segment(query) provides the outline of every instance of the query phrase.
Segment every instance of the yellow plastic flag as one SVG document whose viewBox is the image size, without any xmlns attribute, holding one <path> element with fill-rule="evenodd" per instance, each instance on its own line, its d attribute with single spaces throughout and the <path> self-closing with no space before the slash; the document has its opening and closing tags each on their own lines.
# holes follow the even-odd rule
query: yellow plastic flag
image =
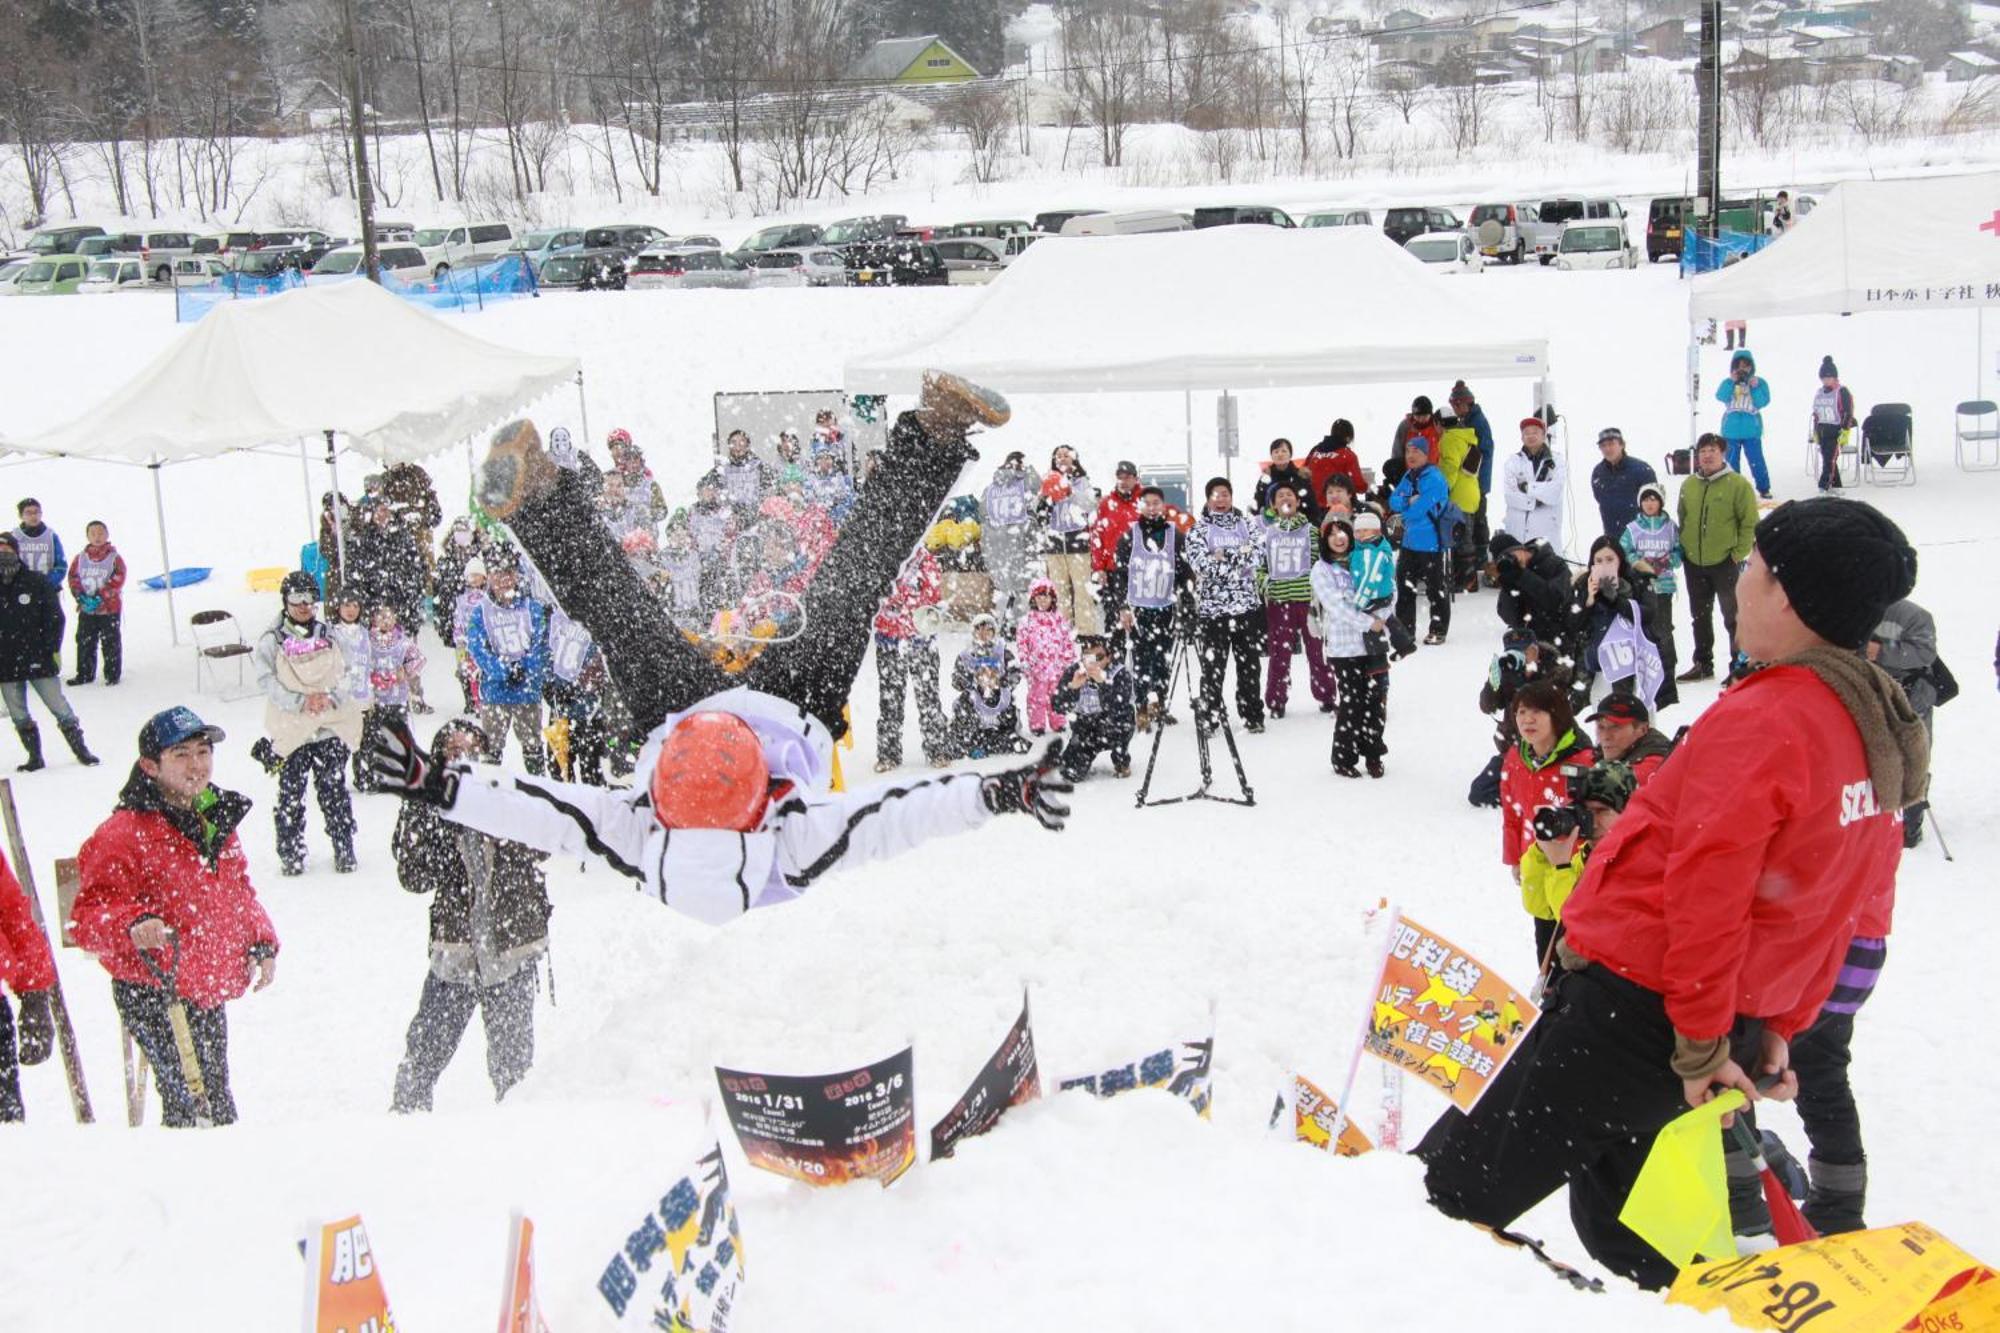
<svg viewBox="0 0 2000 1333">
<path fill-rule="evenodd" d="M 1620 1214 L 1620 1220 L 1679 1268 L 1686 1268 L 1699 1256 L 1711 1261 L 1737 1257 L 1730 1216 L 1727 1183 L 1719 1124 L 1722 1116 L 1745 1105 L 1742 1094 L 1731 1089 L 1662 1127 Z"/>
<path fill-rule="evenodd" d="M 1888 1330 L 1910 1330 L 1916 1333 L 1969 1333 L 1996 1328 L 1992 1319 L 2000 1310 L 1989 1269 L 1930 1227 L 1915 1223 L 1837 1235 L 1729 1261 L 1691 1266 L 1678 1275 L 1667 1302 L 1705 1310 L 1724 1309 L 1739 1327 L 1791 1333 L 1884 1333 Z"/>
</svg>

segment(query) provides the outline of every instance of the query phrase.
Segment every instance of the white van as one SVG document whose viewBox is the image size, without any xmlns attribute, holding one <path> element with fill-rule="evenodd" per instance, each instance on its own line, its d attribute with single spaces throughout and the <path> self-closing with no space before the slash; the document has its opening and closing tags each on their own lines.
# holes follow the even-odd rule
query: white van
<svg viewBox="0 0 2000 1333">
<path fill-rule="evenodd" d="M 1183 214 L 1171 210 L 1156 209 L 1079 215 L 1065 222 L 1059 234 L 1063 236 L 1094 236 L 1123 235 L 1190 230 L 1192 225 Z"/>
<path fill-rule="evenodd" d="M 413 239 L 415 245 L 421 250 L 434 275 L 440 275 L 454 265 L 501 255 L 514 245 L 521 233 L 512 224 L 505 222 L 481 222 L 468 224 L 422 228 L 417 230 Z"/>
</svg>

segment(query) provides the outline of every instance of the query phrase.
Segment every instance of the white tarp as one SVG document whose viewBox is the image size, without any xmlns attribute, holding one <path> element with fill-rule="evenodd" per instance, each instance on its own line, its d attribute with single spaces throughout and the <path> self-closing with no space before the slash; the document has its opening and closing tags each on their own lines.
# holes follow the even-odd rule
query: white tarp
<svg viewBox="0 0 2000 1333">
<path fill-rule="evenodd" d="M 853 392 L 914 392 L 925 367 L 943 367 L 1008 394 L 1150 390 L 1242 390 L 1273 387 L 1543 376 L 1548 370 L 1547 338 L 1507 314 L 1479 275 L 1440 277 L 1370 227 L 1285 230 L 1249 225 L 1120 237 L 1051 237 L 1030 247 L 956 324 L 921 344 L 849 362 L 845 382 Z"/>
<path fill-rule="evenodd" d="M 1739 318 L 2000 304 L 2000 172 L 1968 175 L 1881 181 L 1850 180 L 1836 185 L 1817 207 L 1771 244 L 1746 259 L 1692 281 L 1690 319 Z"/>
<path fill-rule="evenodd" d="M 60 428 L 14 441 L 16 447 L 39 453 L 140 462 L 174 462 L 337 431 L 349 445 L 386 462 L 409 461 L 433 454 L 501 421 L 532 400 L 574 379 L 580 363 L 574 358 L 522 352 L 485 341 L 365 281 L 304 288 L 272 297 L 226 303 L 215 309 L 97 408 Z"/>
</svg>

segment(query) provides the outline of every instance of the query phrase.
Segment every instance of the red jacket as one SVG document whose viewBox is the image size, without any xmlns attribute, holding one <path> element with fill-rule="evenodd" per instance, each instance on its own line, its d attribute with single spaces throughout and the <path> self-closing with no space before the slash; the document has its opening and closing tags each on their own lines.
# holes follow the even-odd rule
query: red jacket
<svg viewBox="0 0 2000 1333">
<path fill-rule="evenodd" d="M 87 594 L 82 580 L 86 563 L 103 561 L 108 555 L 112 566 L 109 576 L 95 594 L 102 600 L 94 613 L 104 615 L 119 615 L 122 611 L 122 590 L 127 573 L 125 564 L 113 545 L 107 542 L 102 548 L 87 546 L 71 559 L 66 580 L 71 595 L 80 601 Z"/>
<path fill-rule="evenodd" d="M 1114 488 L 1101 498 L 1090 536 L 1093 571 L 1109 573 L 1116 567 L 1116 554 L 1119 541 L 1126 530 L 1137 518 L 1139 513 L 1138 489 L 1136 485 L 1129 496 Z"/>
<path fill-rule="evenodd" d="M 1336 449 L 1325 449 L 1324 442 L 1306 455 L 1302 463 L 1310 478 L 1314 493 L 1312 501 L 1316 509 L 1325 503 L 1325 489 L 1329 480 L 1336 475 L 1346 476 L 1351 492 L 1357 499 L 1366 493 L 1360 464 L 1352 448 L 1344 445 Z"/>
<path fill-rule="evenodd" d="M 1569 805 L 1567 768 L 1578 772 L 1595 764 L 1595 752 L 1571 731 L 1558 743 L 1548 759 L 1531 768 L 1524 745 L 1518 742 L 1505 752 L 1501 778 L 1502 862 L 1510 867 L 1518 864 L 1527 847 L 1534 841 L 1533 818 L 1543 807 Z"/>
<path fill-rule="evenodd" d="M 1871 897 L 1893 881 L 1902 848 L 1897 811 L 1875 798 L 1859 730 L 1839 698 L 1807 668 L 1782 666 L 1763 669 L 1733 687 L 1697 720 L 1662 770 L 1640 789 L 1609 838 L 1598 846 L 1564 914 L 1571 949 L 1663 995 L 1668 1014 L 1680 1034 L 1703 1041 L 1726 1035 L 1738 1014 L 1758 1018 L 1787 1039 L 1809 1025 L 1828 994 Z"/>
<path fill-rule="evenodd" d="M 250 883 L 245 854 L 235 830 L 251 804 L 242 796 L 222 790 L 206 813 L 208 853 L 199 846 L 200 817 L 165 806 L 154 783 L 135 767 L 114 813 L 91 835 L 79 852 L 81 884 L 71 920 L 77 944 L 94 954 L 114 979 L 151 986 L 158 983 L 129 938 L 129 927 L 145 917 L 157 917 L 176 932 L 180 946 L 178 994 L 198 1007 L 213 1008 L 246 992 L 253 958 L 276 955 L 279 940 Z"/>
<path fill-rule="evenodd" d="M 939 606 L 942 590 L 942 570 L 929 550 L 920 548 L 904 565 L 888 592 L 880 601 L 872 624 L 876 634 L 895 639 L 919 637 L 913 614 L 918 608 Z"/>
<path fill-rule="evenodd" d="M 49 988 L 55 980 L 54 964 L 46 936 L 35 923 L 25 892 L 4 858 L 0 856 L 0 981 L 16 996 Z"/>
</svg>

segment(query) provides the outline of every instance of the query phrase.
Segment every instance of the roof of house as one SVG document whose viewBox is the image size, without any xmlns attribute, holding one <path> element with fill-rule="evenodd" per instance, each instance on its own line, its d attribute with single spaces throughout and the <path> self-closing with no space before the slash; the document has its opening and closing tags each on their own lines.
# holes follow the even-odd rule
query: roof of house
<svg viewBox="0 0 2000 1333">
<path fill-rule="evenodd" d="M 1984 68 L 2000 67 L 2000 61 L 1989 55 L 1974 51 L 1951 52 L 1949 58 L 1973 67 Z"/>
<path fill-rule="evenodd" d="M 865 53 L 849 72 L 849 79 L 892 81 L 904 72 L 934 44 L 942 45 L 970 69 L 970 63 L 954 51 L 935 34 L 879 40 Z"/>
</svg>

